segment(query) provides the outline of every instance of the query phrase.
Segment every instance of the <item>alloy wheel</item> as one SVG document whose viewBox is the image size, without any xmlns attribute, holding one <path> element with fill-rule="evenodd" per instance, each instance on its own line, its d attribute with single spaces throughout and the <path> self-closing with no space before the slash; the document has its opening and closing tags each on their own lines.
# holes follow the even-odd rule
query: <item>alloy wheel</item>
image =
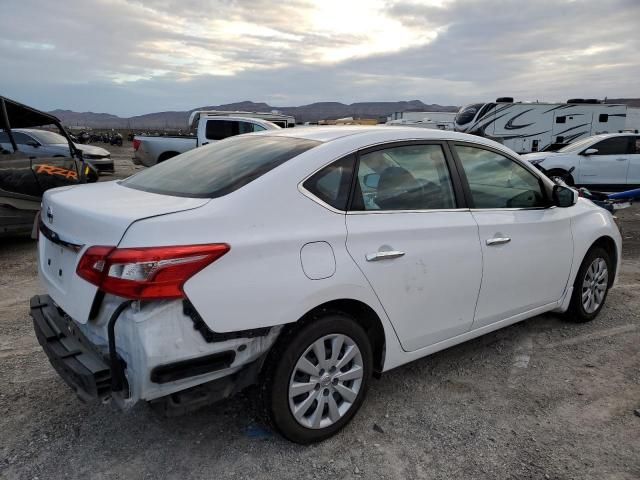
<svg viewBox="0 0 640 480">
<path fill-rule="evenodd" d="M 608 281 L 608 274 L 607 265 L 604 259 L 597 257 L 589 266 L 585 274 L 582 286 L 581 295 L 582 304 L 584 311 L 588 314 L 595 312 L 601 305 L 605 297 Z"/>
<path fill-rule="evenodd" d="M 289 406 L 295 420 L 304 427 L 314 429 L 326 428 L 334 424 L 347 413 L 356 400 L 363 383 L 364 371 L 362 354 L 356 343 L 348 336 L 341 334 L 330 334 L 319 338 L 306 349 L 295 364 L 289 383 Z"/>
</svg>

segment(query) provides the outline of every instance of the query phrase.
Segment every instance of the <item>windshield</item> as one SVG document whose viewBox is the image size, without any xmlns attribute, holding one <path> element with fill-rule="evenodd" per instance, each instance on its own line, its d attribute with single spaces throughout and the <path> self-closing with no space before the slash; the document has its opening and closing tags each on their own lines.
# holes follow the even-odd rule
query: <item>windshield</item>
<svg viewBox="0 0 640 480">
<path fill-rule="evenodd" d="M 28 132 L 32 135 L 42 144 L 48 145 L 49 144 L 68 144 L 67 139 L 63 136 L 57 133 L 43 130 L 34 131 L 36 130 Z"/>
<path fill-rule="evenodd" d="M 572 152 L 577 151 L 590 145 L 597 138 L 593 137 L 589 137 L 570 144 L 558 150 L 558 152 L 564 153 L 565 152 Z"/>
<path fill-rule="evenodd" d="M 464 125 L 472 121 L 475 117 L 478 111 L 484 104 L 480 103 L 478 104 L 474 104 L 463 107 L 455 117 L 455 122 L 459 125 Z"/>
<path fill-rule="evenodd" d="M 215 198 L 233 192 L 287 161 L 320 144 L 321 142 L 296 138 L 258 135 L 260 136 L 236 136 L 205 146 L 191 150 L 138 173 L 120 183 L 125 186 L 145 191 L 175 196 L 203 198 Z"/>
</svg>

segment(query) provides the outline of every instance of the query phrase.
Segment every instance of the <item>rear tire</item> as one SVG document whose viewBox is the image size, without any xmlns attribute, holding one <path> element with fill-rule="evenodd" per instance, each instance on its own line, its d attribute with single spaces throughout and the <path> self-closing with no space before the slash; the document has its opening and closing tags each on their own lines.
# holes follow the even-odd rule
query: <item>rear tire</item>
<svg viewBox="0 0 640 480">
<path fill-rule="evenodd" d="M 350 421 L 362 405 L 369 385 L 373 366 L 372 348 L 366 332 L 353 317 L 341 312 L 323 312 L 320 316 L 314 317 L 284 334 L 270 353 L 265 368 L 261 389 L 262 404 L 267 421 L 284 437 L 299 444 L 307 444 L 321 441 L 337 433 Z"/>
<path fill-rule="evenodd" d="M 575 322 L 582 323 L 591 321 L 597 317 L 605 303 L 613 270 L 612 261 L 607 251 L 600 247 L 594 247 L 586 255 L 580 267 L 574 283 L 571 301 L 566 317 Z"/>
</svg>

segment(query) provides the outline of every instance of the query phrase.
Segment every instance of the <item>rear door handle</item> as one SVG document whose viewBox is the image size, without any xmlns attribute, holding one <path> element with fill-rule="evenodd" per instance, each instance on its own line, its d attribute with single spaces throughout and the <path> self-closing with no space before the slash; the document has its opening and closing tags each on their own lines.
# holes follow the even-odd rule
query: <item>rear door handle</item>
<svg viewBox="0 0 640 480">
<path fill-rule="evenodd" d="M 508 237 L 497 237 L 495 238 L 487 239 L 486 241 L 486 245 L 489 246 L 499 245 L 509 243 L 512 239 Z"/>
<path fill-rule="evenodd" d="M 405 252 L 399 251 L 379 251 L 379 252 L 367 254 L 365 259 L 370 262 L 383 260 L 388 259 L 392 259 L 401 257 L 405 255 Z"/>
</svg>

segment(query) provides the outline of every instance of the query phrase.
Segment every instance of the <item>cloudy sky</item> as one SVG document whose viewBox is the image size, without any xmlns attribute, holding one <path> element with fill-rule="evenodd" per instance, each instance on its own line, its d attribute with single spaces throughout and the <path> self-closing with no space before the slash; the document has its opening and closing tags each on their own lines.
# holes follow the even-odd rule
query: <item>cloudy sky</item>
<svg viewBox="0 0 640 480">
<path fill-rule="evenodd" d="M 640 0 L 534 0 L 522 1 L 492 0 L 148 0 L 2 0 L 0 40 L 0 94 L 47 110 L 56 108 L 130 115 L 246 100 L 263 101 L 276 106 L 300 105 L 317 101 L 389 101 L 418 99 L 427 103 L 460 104 L 509 96 L 527 100 L 565 100 L 570 97 L 640 97 Z"/>
</svg>

